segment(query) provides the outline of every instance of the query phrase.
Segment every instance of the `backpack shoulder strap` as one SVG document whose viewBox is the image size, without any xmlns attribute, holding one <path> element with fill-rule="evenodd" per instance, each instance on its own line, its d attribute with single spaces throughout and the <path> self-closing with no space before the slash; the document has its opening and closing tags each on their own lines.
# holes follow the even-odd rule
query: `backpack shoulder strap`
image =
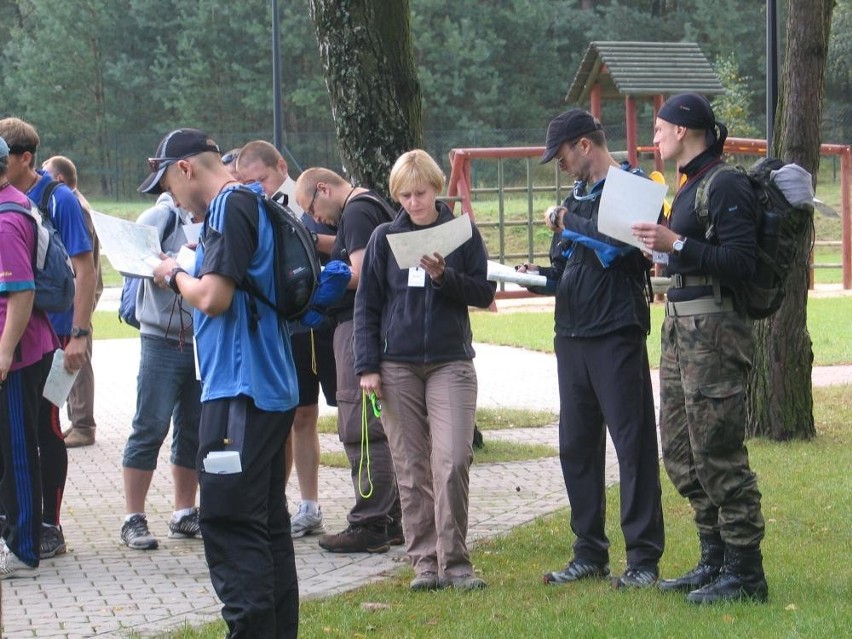
<svg viewBox="0 0 852 639">
<path fill-rule="evenodd" d="M 368 200 L 377 204 L 385 213 L 387 221 L 392 221 L 396 217 L 396 213 L 387 201 L 369 192 L 365 192 L 354 196 L 350 201 L 355 201 L 360 199 L 364 200 Z"/>
<path fill-rule="evenodd" d="M 709 192 L 712 184 L 717 175 L 724 171 L 736 171 L 738 169 L 723 162 L 712 168 L 701 180 L 696 190 L 695 201 L 695 210 L 699 221 L 705 230 L 705 239 L 711 241 L 715 236 L 715 230 L 713 226 L 710 222 L 709 207 Z"/>
<path fill-rule="evenodd" d="M 26 215 L 31 218 L 33 218 L 32 210 L 13 202 L 6 202 L 0 206 L 0 212 L 5 212 L 7 211 L 20 213 Z"/>
<path fill-rule="evenodd" d="M 56 180 L 51 180 L 45 187 L 38 205 L 40 212 L 50 220 L 49 202 L 55 191 L 61 183 Z"/>
</svg>

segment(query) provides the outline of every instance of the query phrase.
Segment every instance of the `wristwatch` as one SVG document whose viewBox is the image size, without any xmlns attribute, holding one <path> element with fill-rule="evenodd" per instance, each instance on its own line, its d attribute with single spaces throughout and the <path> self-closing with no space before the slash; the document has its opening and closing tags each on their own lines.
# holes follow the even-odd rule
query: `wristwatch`
<svg viewBox="0 0 852 639">
<path fill-rule="evenodd" d="M 74 326 L 76 327 L 72 327 L 70 334 L 71 337 L 74 338 L 86 337 L 90 335 L 90 330 L 81 328 Z"/>
<path fill-rule="evenodd" d="M 174 267 L 169 273 L 164 276 L 164 281 L 169 288 L 177 295 L 181 294 L 175 278 L 178 273 L 186 273 L 185 269 L 178 267 Z"/>
<path fill-rule="evenodd" d="M 560 223 L 562 213 L 565 211 L 565 208 L 561 206 L 552 206 L 548 211 L 548 216 L 550 224 L 554 227 L 558 228 L 562 227 Z"/>
<path fill-rule="evenodd" d="M 686 242 L 686 237 L 681 236 L 673 242 L 672 248 L 672 252 L 674 255 L 679 256 Z"/>
</svg>

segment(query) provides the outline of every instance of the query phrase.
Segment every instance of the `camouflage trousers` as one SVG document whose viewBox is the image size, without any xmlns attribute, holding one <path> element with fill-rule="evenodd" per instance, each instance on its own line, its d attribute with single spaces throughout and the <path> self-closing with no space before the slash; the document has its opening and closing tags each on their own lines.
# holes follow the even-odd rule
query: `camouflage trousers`
<svg viewBox="0 0 852 639">
<path fill-rule="evenodd" d="M 671 480 L 681 495 L 689 499 L 695 513 L 695 521 L 700 535 L 720 534 L 725 543 L 736 546 L 757 546 L 764 535 L 764 521 L 761 511 L 761 497 L 754 473 L 749 469 L 748 452 L 744 444 L 746 415 L 746 387 L 753 351 L 751 321 L 734 312 L 666 318 L 663 325 L 660 372 L 661 390 L 660 432 L 664 465 Z"/>
</svg>

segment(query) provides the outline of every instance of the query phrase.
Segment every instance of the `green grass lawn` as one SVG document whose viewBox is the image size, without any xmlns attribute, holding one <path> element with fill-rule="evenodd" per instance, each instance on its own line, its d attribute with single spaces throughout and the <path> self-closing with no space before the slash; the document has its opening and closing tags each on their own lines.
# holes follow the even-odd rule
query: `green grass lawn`
<svg viewBox="0 0 852 639">
<path fill-rule="evenodd" d="M 770 599 L 765 605 L 745 603 L 700 607 L 687 604 L 680 595 L 663 595 L 654 590 L 618 592 L 602 581 L 565 586 L 543 586 L 541 578 L 545 572 L 561 567 L 569 558 L 571 538 L 567 509 L 541 518 L 506 535 L 474 545 L 472 561 L 490 587 L 475 593 L 437 592 L 411 594 L 406 586 L 414 574 L 407 566 L 381 582 L 341 595 L 301 603 L 300 635 L 303 639 L 354 638 L 461 638 L 465 639 L 520 638 L 640 638 L 645 637 L 758 639 L 843 637 L 852 623 L 852 573 L 848 568 L 852 495 L 848 469 L 852 466 L 852 387 L 815 388 L 815 416 L 819 435 L 814 441 L 778 443 L 753 439 L 749 445 L 752 467 L 758 475 L 767 530 L 763 546 Z M 677 575 L 693 566 L 697 558 L 697 540 L 689 506 L 677 495 L 663 472 L 662 478 L 667 541 L 660 572 L 665 576 Z M 624 548 L 618 527 L 618 488 L 608 489 L 607 528 L 612 543 L 611 561 L 614 574 L 624 570 Z M 223 636 L 221 622 L 168 635 L 173 639 L 211 639 Z"/>
<path fill-rule="evenodd" d="M 843 297 L 813 298 L 808 301 L 808 327 L 813 343 L 814 365 L 852 364 L 852 297 Z M 530 312 L 492 313 L 482 312 L 471 313 L 471 323 L 475 341 L 527 348 L 544 352 L 553 352 L 553 315 L 548 312 Z M 649 359 L 653 368 L 658 366 L 660 354 L 660 329 L 664 314 L 664 307 L 659 303 L 652 305 L 651 332 L 648 338 Z"/>
<path fill-rule="evenodd" d="M 811 335 L 816 365 L 852 364 L 852 323 L 849 319 L 852 315 L 852 297 L 811 298 L 808 303 L 808 327 Z M 471 313 L 471 321 L 475 340 L 480 342 L 526 348 L 546 352 L 553 352 L 553 318 L 551 312 L 530 312 L 494 313 L 478 311 Z M 139 336 L 137 330 L 118 321 L 117 313 L 112 311 L 96 311 L 93 322 L 95 339 L 131 338 Z M 651 330 L 648 340 L 649 359 L 652 367 L 657 367 L 659 360 L 659 334 L 664 312 L 662 304 L 656 304 L 652 307 Z M 334 425 L 330 423 L 320 432 L 334 432 Z"/>
</svg>

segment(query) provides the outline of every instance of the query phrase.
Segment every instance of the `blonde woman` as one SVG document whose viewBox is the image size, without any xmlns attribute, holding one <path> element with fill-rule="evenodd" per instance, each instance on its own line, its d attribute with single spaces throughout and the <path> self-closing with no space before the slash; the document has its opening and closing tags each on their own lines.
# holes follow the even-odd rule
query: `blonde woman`
<svg viewBox="0 0 852 639">
<path fill-rule="evenodd" d="M 466 542 L 469 496 L 469 468 L 473 458 L 472 445 L 477 389 L 468 306 L 488 307 L 494 299 L 495 286 L 486 279 L 487 255 L 484 243 L 475 226 L 470 239 L 446 256 L 435 253 L 423 256 L 418 268 L 400 269 L 390 250 L 387 235 L 435 227 L 453 220 L 451 209 L 436 199 L 444 187 L 444 176 L 436 162 L 423 150 L 413 150 L 400 156 L 389 175 L 390 195 L 403 206 L 395 221 L 376 227 L 367 247 L 355 303 L 355 366 L 362 390 L 381 399 L 384 407 L 382 416 L 398 479 L 407 552 L 415 571 L 411 590 L 430 590 L 446 587 L 469 591 L 484 588 L 486 583 L 474 573 Z"/>
</svg>

